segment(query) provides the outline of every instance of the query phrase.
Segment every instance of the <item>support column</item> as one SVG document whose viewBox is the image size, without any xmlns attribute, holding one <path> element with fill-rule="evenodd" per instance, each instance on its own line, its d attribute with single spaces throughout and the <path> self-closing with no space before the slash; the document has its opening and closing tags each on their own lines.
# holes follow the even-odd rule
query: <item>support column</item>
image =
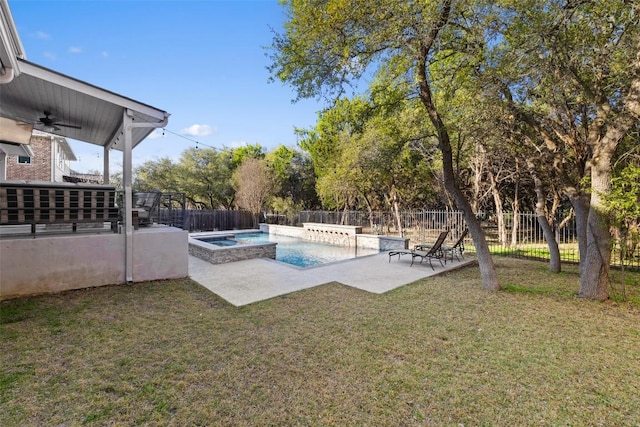
<svg viewBox="0 0 640 427">
<path fill-rule="evenodd" d="M 103 183 L 106 185 L 110 183 L 110 164 L 109 166 L 110 158 L 109 159 L 110 150 L 106 147 L 104 147 L 103 154 Z"/>
<path fill-rule="evenodd" d="M 123 114 L 124 145 L 123 150 L 123 181 L 124 193 L 125 215 L 125 235 L 126 247 L 125 266 L 126 282 L 133 282 L 133 235 L 132 212 L 132 135 L 132 128 L 163 128 L 168 122 L 168 114 L 165 113 L 164 119 L 160 122 L 153 123 L 151 122 L 134 122 L 133 112 L 127 108 Z"/>
<path fill-rule="evenodd" d="M 132 131 L 131 131 L 133 120 L 126 109 L 123 114 L 123 128 L 124 132 L 123 139 L 123 182 L 124 196 L 125 248 L 125 278 L 126 282 L 133 282 L 133 235 L 132 212 Z"/>
</svg>

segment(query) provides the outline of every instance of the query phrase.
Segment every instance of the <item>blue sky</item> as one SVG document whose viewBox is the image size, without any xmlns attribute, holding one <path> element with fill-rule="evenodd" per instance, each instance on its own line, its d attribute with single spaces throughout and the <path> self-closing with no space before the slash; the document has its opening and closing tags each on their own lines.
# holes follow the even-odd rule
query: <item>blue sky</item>
<svg viewBox="0 0 640 427">
<path fill-rule="evenodd" d="M 32 62 L 169 112 L 171 116 L 166 130 L 217 148 L 257 143 L 270 150 L 281 144 L 291 147 L 297 146 L 293 127 L 308 128 L 314 125 L 322 104 L 316 100 L 305 100 L 292 104 L 295 94 L 294 90 L 278 81 L 269 84 L 269 73 L 266 68 L 270 63 L 265 47 L 272 43 L 273 36 L 271 28 L 280 32 L 285 18 L 284 9 L 276 0 L 89 0 L 79 1 L 9 0 L 9 5 L 28 59 Z M 192 142 L 166 131 L 163 137 L 160 132 L 144 140 L 134 151 L 134 166 L 146 161 L 166 157 L 177 160 L 185 149 L 196 145 Z M 102 169 L 102 149 L 90 144 L 70 141 L 80 161 L 72 163 L 72 168 L 83 172 Z M 121 157 L 112 154 L 112 170 L 117 170 Z"/>
</svg>

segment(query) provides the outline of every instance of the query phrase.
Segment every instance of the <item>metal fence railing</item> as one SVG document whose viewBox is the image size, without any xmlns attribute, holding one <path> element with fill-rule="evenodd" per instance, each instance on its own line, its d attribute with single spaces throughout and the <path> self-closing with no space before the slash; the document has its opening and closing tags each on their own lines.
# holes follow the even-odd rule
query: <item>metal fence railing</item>
<svg viewBox="0 0 640 427">
<path fill-rule="evenodd" d="M 303 211 L 285 214 L 271 213 L 266 215 L 265 222 L 286 225 L 299 226 L 306 222 L 313 222 L 362 226 L 364 233 L 402 236 L 409 239 L 410 246 L 435 240 L 442 229 L 451 229 L 448 241 L 455 241 L 466 226 L 461 211 L 444 211 L 417 210 L 400 212 L 400 227 L 393 212 L 385 211 Z M 490 215 L 483 215 L 481 223 L 492 253 L 508 256 L 549 260 L 549 251 L 540 226 L 534 213 L 523 212 L 518 214 L 504 213 L 504 226 L 499 230 L 496 218 Z M 554 224 L 555 236 L 560 248 L 561 261 L 566 262 L 579 262 L 579 254 L 575 219 L 571 218 L 560 226 Z M 623 263 L 625 267 L 640 269 L 640 241 L 636 245 L 627 245 L 627 256 Z M 620 266 L 620 243 L 613 238 L 612 266 Z M 465 240 L 465 246 L 473 252 L 473 240 L 468 236 Z"/>
</svg>

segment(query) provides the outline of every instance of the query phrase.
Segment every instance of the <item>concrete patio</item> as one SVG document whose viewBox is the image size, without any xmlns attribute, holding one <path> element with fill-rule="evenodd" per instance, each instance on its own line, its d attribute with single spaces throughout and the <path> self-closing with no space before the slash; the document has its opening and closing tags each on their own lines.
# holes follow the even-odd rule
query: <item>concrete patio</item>
<svg viewBox="0 0 640 427">
<path fill-rule="evenodd" d="M 379 254 L 308 268 L 299 268 L 270 259 L 255 259 L 215 265 L 189 255 L 189 274 L 192 279 L 235 306 L 245 305 L 331 282 L 337 282 L 369 292 L 380 294 L 424 278 L 437 275 L 476 263 L 475 258 L 468 257 L 460 261 L 448 261 L 444 267 L 434 260 L 435 271 L 427 263 L 410 265 L 411 257 L 393 258 L 390 263 L 387 251 Z"/>
</svg>

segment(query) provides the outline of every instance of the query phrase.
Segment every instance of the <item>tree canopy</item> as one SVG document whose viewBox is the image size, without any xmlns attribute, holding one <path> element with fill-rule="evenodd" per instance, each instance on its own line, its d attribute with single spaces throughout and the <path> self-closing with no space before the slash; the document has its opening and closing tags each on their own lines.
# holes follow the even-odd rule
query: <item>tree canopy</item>
<svg viewBox="0 0 640 427">
<path fill-rule="evenodd" d="M 342 106 L 351 102 L 342 99 L 351 86 L 356 93 L 362 85 L 374 88 L 370 78 L 375 75 L 386 82 L 381 93 L 390 94 L 397 90 L 405 100 L 418 99 L 440 150 L 443 184 L 456 206 L 464 212 L 478 255 L 485 289 L 499 288 L 484 236 L 477 222 L 459 160 L 482 152 L 468 145 L 489 147 L 488 143 L 468 133 L 483 118 L 486 107 L 499 114 L 487 119 L 497 129 L 503 129 L 502 135 L 484 127 L 485 135 L 493 135 L 492 149 L 544 163 L 556 181 L 532 179 L 542 191 L 542 185 L 560 186 L 573 205 L 580 223 L 581 271 L 580 295 L 589 298 L 607 298 L 610 237 L 602 200 L 610 191 L 611 165 L 618 145 L 637 123 L 640 115 L 640 44 L 638 3 L 621 0 L 593 1 L 530 0 L 525 2 L 504 1 L 392 1 L 339 0 L 316 1 L 294 0 L 283 2 L 289 16 L 283 33 L 274 35 L 271 75 L 295 87 L 299 98 L 320 97 Z M 326 144 L 325 129 L 320 123 L 308 144 L 322 162 L 315 166 L 319 176 L 346 152 L 335 148 L 340 144 Z M 336 127 L 331 136 L 350 140 L 355 146 L 354 129 L 365 138 L 370 153 L 385 140 L 378 126 L 375 133 L 365 127 L 373 121 L 346 121 L 348 128 Z M 374 100 L 374 108 L 387 106 L 384 97 Z M 488 179 L 496 178 L 494 167 L 488 168 Z M 540 190 L 537 204 L 547 196 Z M 526 163 L 514 162 L 512 169 Z M 533 174 L 536 168 L 524 168 Z M 347 174 L 341 182 L 350 182 Z"/>
</svg>

